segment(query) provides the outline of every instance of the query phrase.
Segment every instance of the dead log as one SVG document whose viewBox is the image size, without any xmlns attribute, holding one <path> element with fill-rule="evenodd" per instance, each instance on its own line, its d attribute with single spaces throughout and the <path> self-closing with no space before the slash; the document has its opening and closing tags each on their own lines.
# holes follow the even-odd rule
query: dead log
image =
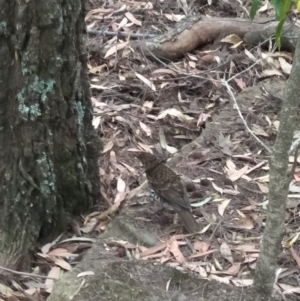
<svg viewBox="0 0 300 301">
<path fill-rule="evenodd" d="M 260 43 L 268 45 L 270 37 L 274 40 L 276 27 L 278 22 L 273 19 L 258 19 L 253 21 L 246 19 L 222 18 L 211 18 L 200 16 L 196 16 L 183 19 L 176 27 L 164 34 L 154 38 L 134 41 L 129 45 L 136 50 L 139 51 L 151 59 L 159 58 L 161 60 L 169 60 L 173 61 L 178 59 L 186 53 L 190 52 L 199 47 L 202 47 L 208 44 L 219 42 L 223 37 L 232 34 L 238 35 L 247 45 L 255 46 Z M 283 28 L 282 33 L 282 50 L 294 51 L 299 32 L 299 28 L 292 24 L 286 23 Z M 99 50 L 99 45 L 93 44 L 90 49 L 99 52 L 104 56 L 110 45 Z"/>
</svg>

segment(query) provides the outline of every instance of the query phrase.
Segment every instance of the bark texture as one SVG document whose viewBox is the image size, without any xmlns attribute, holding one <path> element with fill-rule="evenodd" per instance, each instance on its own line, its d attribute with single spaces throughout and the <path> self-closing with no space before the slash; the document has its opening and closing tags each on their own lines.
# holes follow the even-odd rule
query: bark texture
<svg viewBox="0 0 300 301">
<path fill-rule="evenodd" d="M 88 79 L 86 71 L 87 56 L 85 45 L 84 0 L 62 1 L 58 0 L 38 1 L 22 1 L 0 0 L 0 146 L 0 265 L 11 268 L 23 268 L 18 265 L 24 262 L 24 257 L 35 245 L 37 240 L 50 239 L 52 235 L 65 230 L 71 215 L 86 209 L 92 205 L 99 196 L 99 177 L 97 163 L 98 153 L 100 146 L 97 136 L 92 126 L 92 112 Z"/>
<path fill-rule="evenodd" d="M 255 278 L 255 287 L 262 293 L 271 295 L 275 279 L 275 274 L 277 266 L 277 259 L 280 252 L 284 229 L 286 204 L 290 179 L 287 177 L 287 173 L 289 150 L 292 143 L 294 132 L 297 122 L 297 118 L 299 103 L 300 87 L 299 83 L 300 73 L 300 38 L 298 38 L 296 50 L 294 57 L 293 64 L 289 80 L 288 80 L 283 93 L 283 102 L 280 117 L 280 125 L 277 137 L 270 158 L 270 173 L 269 200 L 266 224 L 261 247 L 260 256 L 257 263 Z"/>
</svg>

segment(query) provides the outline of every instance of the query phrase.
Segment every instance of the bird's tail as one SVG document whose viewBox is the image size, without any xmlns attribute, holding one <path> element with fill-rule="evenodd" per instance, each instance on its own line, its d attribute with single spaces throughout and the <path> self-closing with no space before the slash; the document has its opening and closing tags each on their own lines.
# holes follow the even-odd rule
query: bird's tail
<svg viewBox="0 0 300 301">
<path fill-rule="evenodd" d="M 200 231 L 200 227 L 196 220 L 195 219 L 192 213 L 189 209 L 182 208 L 179 212 L 178 210 L 177 213 L 181 219 L 185 227 L 188 231 L 190 233 L 195 233 Z"/>
</svg>

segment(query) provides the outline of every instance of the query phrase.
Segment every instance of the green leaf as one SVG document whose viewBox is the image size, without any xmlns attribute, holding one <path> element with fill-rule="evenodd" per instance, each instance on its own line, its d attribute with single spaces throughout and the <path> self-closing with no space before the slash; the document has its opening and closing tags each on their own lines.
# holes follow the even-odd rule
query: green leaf
<svg viewBox="0 0 300 301">
<path fill-rule="evenodd" d="M 276 16 L 276 19 L 279 19 L 279 17 L 282 5 L 284 0 L 271 0 L 271 2 L 274 8 Z"/>
<path fill-rule="evenodd" d="M 285 21 L 286 16 L 290 9 L 292 4 L 292 1 L 290 0 L 285 0 L 281 1 L 282 5 L 281 3 L 281 8 L 279 13 L 279 17 L 280 21 L 284 19 Z"/>
<path fill-rule="evenodd" d="M 279 49 L 281 48 L 281 32 L 285 19 L 281 20 L 278 24 L 276 28 L 275 37 L 275 41 Z"/>
<path fill-rule="evenodd" d="M 287 14 L 291 8 L 292 2 L 291 0 L 280 0 L 282 1 L 276 0 L 272 0 L 275 2 L 280 2 L 280 8 L 278 13 L 279 21 L 279 22 L 276 29 L 275 36 L 275 40 L 278 47 L 279 49 L 281 46 L 281 34 L 282 28 L 284 24 Z"/>
<path fill-rule="evenodd" d="M 254 0 L 251 7 L 250 14 L 250 18 L 253 20 L 256 14 L 261 2 L 261 0 Z"/>
</svg>

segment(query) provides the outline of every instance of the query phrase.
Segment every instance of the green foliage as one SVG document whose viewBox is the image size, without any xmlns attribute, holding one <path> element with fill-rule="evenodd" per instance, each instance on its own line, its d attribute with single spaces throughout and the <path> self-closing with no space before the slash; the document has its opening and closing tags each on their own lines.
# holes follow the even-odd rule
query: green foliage
<svg viewBox="0 0 300 301">
<path fill-rule="evenodd" d="M 275 35 L 275 39 L 276 43 L 279 48 L 281 47 L 281 33 L 284 22 L 286 18 L 287 14 L 294 3 L 299 2 L 296 0 L 271 0 L 271 2 L 274 8 L 276 16 L 276 19 L 280 21 L 279 22 L 276 29 Z M 250 12 L 250 16 L 252 20 L 255 16 L 257 12 L 262 0 L 253 0 Z"/>
<path fill-rule="evenodd" d="M 254 0 L 251 7 L 250 14 L 250 18 L 253 20 L 257 12 L 259 7 L 262 0 Z"/>
<path fill-rule="evenodd" d="M 292 5 L 292 1 L 290 0 L 274 0 L 272 1 L 277 2 L 278 5 L 275 9 L 275 5 L 274 7 L 276 12 L 276 16 L 278 13 L 279 17 L 279 23 L 277 26 L 275 35 L 276 43 L 280 49 L 281 43 L 281 38 L 280 40 L 282 28 L 288 12 L 290 9 Z M 279 2 L 281 3 L 278 3 Z"/>
</svg>

